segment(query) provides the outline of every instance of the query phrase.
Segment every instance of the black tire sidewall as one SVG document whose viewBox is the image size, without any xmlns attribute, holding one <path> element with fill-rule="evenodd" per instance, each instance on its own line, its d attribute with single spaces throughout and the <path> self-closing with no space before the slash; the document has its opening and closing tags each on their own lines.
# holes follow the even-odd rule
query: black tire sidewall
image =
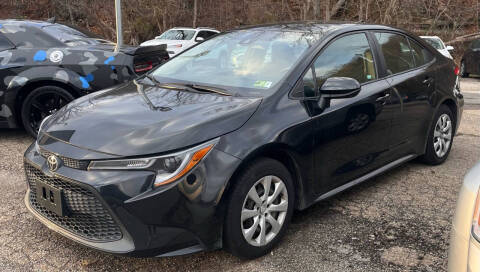
<svg viewBox="0 0 480 272">
<path fill-rule="evenodd" d="M 224 244 L 226 249 L 233 254 L 241 258 L 248 259 L 256 258 L 266 254 L 274 248 L 283 237 L 287 229 L 293 213 L 295 202 L 295 192 L 291 175 L 282 163 L 273 159 L 267 158 L 261 158 L 254 161 L 244 168 L 238 177 L 234 179 L 235 184 L 232 189 L 225 219 L 224 232 Z M 243 207 L 243 203 L 248 192 L 253 185 L 261 178 L 269 175 L 277 176 L 283 181 L 287 189 L 288 195 L 288 208 L 286 217 L 281 230 L 271 242 L 264 246 L 258 247 L 250 245 L 245 239 L 241 230 L 241 211 Z"/>
<path fill-rule="evenodd" d="M 452 112 L 449 107 L 445 105 L 441 105 L 439 109 L 435 115 L 430 131 L 427 144 L 427 149 L 425 154 L 423 158 L 426 163 L 433 165 L 437 165 L 443 163 L 448 157 L 450 152 L 453 145 L 454 136 L 455 132 L 456 125 L 456 121 Z M 452 136 L 450 144 L 446 154 L 442 157 L 438 157 L 435 151 L 433 142 L 434 136 L 435 127 L 439 118 L 442 114 L 446 114 L 450 117 L 452 124 Z"/>
<path fill-rule="evenodd" d="M 35 138 L 37 134 L 30 125 L 30 115 L 29 117 L 30 109 L 27 107 L 31 106 L 32 99 L 41 93 L 47 91 L 52 92 L 52 91 L 56 92 L 65 97 L 69 97 L 70 101 L 74 100 L 74 96 L 69 92 L 61 87 L 55 86 L 43 86 L 37 88 L 30 92 L 24 100 L 23 100 L 20 112 L 21 117 L 21 121 L 25 129 L 28 134 Z"/>
</svg>

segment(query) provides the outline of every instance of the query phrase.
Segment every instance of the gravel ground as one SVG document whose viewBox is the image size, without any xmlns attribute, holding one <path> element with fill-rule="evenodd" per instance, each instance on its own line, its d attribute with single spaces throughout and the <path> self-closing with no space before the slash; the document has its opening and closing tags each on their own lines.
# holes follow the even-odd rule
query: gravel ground
<svg viewBox="0 0 480 272">
<path fill-rule="evenodd" d="M 26 186 L 22 166 L 22 155 L 32 140 L 22 131 L 0 130 L 0 193 L 0 271 L 61 271 L 68 270 L 103 271 L 131 270 L 148 271 L 154 270 L 171 271 L 392 271 L 446 271 L 449 233 L 457 195 L 464 175 L 480 158 L 480 78 L 462 80 L 461 85 L 467 103 L 461 125 L 448 160 L 441 166 L 429 167 L 416 162 L 411 162 L 328 200 L 317 204 L 302 212 L 297 212 L 284 240 L 270 255 L 251 261 L 242 261 L 221 250 L 178 257 L 141 259 L 113 256 L 83 247 L 49 230 L 31 216 L 24 207 L 23 200 Z"/>
</svg>

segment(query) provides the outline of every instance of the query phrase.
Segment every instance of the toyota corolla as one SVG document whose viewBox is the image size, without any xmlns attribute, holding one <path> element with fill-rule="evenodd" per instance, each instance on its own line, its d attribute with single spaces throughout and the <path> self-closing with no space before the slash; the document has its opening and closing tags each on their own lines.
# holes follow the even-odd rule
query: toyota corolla
<svg viewBox="0 0 480 272">
<path fill-rule="evenodd" d="M 447 160 L 462 113 L 463 99 L 456 83 L 458 70 L 450 60 L 419 38 L 402 30 L 376 25 L 293 23 L 243 28 L 221 34 L 182 53 L 148 74 L 131 82 L 82 97 L 65 106 L 42 123 L 37 141 L 25 152 L 25 168 L 28 184 L 25 202 L 29 210 L 48 227 L 84 245 L 112 253 L 142 256 L 168 256 L 224 248 L 236 256 L 254 258 L 268 253 L 284 236 L 293 213 L 417 157 L 433 166 Z"/>
</svg>

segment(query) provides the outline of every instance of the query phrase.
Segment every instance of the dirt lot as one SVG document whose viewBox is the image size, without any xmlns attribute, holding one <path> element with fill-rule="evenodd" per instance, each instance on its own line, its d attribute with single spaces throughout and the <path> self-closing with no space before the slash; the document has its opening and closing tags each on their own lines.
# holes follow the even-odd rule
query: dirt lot
<svg viewBox="0 0 480 272">
<path fill-rule="evenodd" d="M 22 155 L 32 140 L 21 131 L 0 131 L 0 207 L 0 271 L 101 270 L 115 271 L 120 270 L 194 271 L 306 271 L 442 271 L 446 269 L 449 234 L 457 195 L 464 175 L 480 158 L 480 78 L 462 80 L 461 86 L 467 103 L 459 132 L 455 140 L 449 159 L 442 166 L 430 167 L 414 162 L 409 163 L 326 201 L 321 202 L 306 210 L 295 214 L 290 228 L 284 241 L 269 255 L 253 261 L 242 261 L 223 251 L 208 252 L 178 257 L 140 259 L 112 256 L 86 248 L 50 231 L 31 216 L 24 207 L 23 200 L 26 186 L 22 166 Z"/>
</svg>

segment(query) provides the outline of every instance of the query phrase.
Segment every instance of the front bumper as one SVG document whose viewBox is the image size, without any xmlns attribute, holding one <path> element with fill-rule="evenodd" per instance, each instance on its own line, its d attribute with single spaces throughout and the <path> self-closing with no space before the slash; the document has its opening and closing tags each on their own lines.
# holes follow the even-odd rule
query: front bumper
<svg viewBox="0 0 480 272">
<path fill-rule="evenodd" d="M 240 162 L 238 159 L 215 149 L 190 173 L 197 178 L 193 181 L 185 178 L 164 187 L 151 189 L 155 174 L 149 171 L 90 171 L 72 168 L 62 165 L 53 173 L 48 169 L 45 158 L 38 152 L 34 144 L 25 152 L 25 166 L 27 177 L 28 189 L 25 198 L 25 203 L 29 211 L 49 228 L 81 244 L 110 253 L 138 256 L 179 255 L 202 250 L 209 250 L 221 247 L 221 236 L 225 209 L 221 199 L 228 180 Z M 32 196 L 36 194 L 35 183 L 37 179 L 62 190 L 66 207 L 70 211 L 68 216 L 64 217 L 50 214 L 41 208 Z M 58 151 L 42 147 L 58 155 Z M 67 144 L 63 144 L 62 151 L 69 148 Z M 63 158 L 69 153 L 61 152 Z M 51 147 L 58 146 L 58 142 Z M 36 175 L 33 179 L 32 172 Z"/>
</svg>

